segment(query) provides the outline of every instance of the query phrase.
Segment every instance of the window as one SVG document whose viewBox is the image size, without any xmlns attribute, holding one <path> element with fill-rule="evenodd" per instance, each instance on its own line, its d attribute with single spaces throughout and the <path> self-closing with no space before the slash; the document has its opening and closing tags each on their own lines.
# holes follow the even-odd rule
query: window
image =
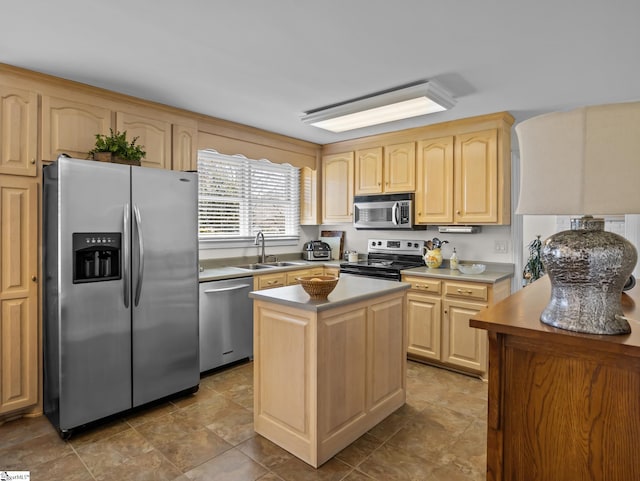
<svg viewBox="0 0 640 481">
<path fill-rule="evenodd" d="M 278 164 L 265 160 L 252 160 L 240 155 L 232 156 L 221 154 L 213 150 L 200 150 L 198 154 L 199 194 L 199 241 L 234 241 L 253 240 L 258 231 L 262 231 L 266 238 L 297 241 L 299 236 L 299 169 L 287 164 Z"/>
</svg>

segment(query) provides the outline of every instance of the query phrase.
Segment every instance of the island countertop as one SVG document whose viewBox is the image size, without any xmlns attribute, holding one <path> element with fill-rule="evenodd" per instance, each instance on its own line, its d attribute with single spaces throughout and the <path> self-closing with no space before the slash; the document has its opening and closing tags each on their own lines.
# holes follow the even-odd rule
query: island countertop
<svg viewBox="0 0 640 481">
<path fill-rule="evenodd" d="M 411 286 L 408 283 L 361 277 L 342 274 L 335 288 L 326 299 L 312 299 L 303 289 L 301 285 L 295 285 L 249 292 L 249 297 L 305 310 L 318 312 L 364 300 L 378 297 L 407 289 Z"/>
</svg>

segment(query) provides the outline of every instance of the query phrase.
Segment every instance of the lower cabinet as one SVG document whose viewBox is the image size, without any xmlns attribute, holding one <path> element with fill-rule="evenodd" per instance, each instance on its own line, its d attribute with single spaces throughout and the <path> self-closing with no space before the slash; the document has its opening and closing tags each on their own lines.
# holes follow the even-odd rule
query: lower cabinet
<svg viewBox="0 0 640 481">
<path fill-rule="evenodd" d="M 320 265 L 315 267 L 284 271 L 279 271 L 271 273 L 267 273 L 254 276 L 254 290 L 261 290 L 298 284 L 297 278 L 300 277 L 320 275 L 339 275 L 339 267 L 328 267 Z"/>
<path fill-rule="evenodd" d="M 487 373 L 487 339 L 486 332 L 469 326 L 469 319 L 483 309 L 509 295 L 510 291 L 510 279 L 505 279 L 495 284 L 460 281 L 453 281 L 409 275 L 403 275 L 402 281 L 411 283 L 411 287 L 407 295 L 407 309 L 408 341 L 407 354 L 409 358 L 445 366 L 483 376 Z"/>
</svg>

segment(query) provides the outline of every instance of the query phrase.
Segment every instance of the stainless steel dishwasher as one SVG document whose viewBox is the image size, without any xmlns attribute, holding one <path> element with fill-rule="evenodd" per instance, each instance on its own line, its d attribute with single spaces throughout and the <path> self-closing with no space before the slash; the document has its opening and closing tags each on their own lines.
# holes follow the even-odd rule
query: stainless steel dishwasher
<svg viewBox="0 0 640 481">
<path fill-rule="evenodd" d="M 200 330 L 199 337 L 200 361 L 200 372 L 207 371 L 244 358 L 251 358 L 253 354 L 253 301 L 247 296 L 254 286 L 252 276 L 232 279 L 200 282 L 199 319 Z"/>
</svg>

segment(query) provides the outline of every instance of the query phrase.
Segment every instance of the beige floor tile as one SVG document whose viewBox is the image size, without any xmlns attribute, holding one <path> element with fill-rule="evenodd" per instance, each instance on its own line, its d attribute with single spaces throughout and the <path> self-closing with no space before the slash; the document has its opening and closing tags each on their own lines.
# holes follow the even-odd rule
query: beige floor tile
<svg viewBox="0 0 640 481">
<path fill-rule="evenodd" d="M 20 419 L 0 425 L 0 469 L 30 470 L 34 479 L 81 481 L 116 479 L 148 481 L 232 480 L 261 481 L 477 481 L 486 479 L 486 428 L 487 384 L 479 379 L 409 361 L 407 368 L 407 403 L 318 469 L 314 469 L 253 431 L 253 363 L 247 363 L 204 375 L 198 392 L 155 405 L 73 434 L 69 442 L 63 442 L 45 416 Z"/>
</svg>

